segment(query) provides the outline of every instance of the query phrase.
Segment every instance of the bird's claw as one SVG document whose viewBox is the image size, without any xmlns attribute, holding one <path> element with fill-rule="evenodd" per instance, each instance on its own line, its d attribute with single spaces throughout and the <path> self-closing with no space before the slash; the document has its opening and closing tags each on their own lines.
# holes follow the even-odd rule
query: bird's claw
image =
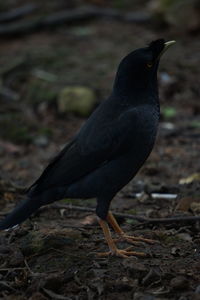
<svg viewBox="0 0 200 300">
<path fill-rule="evenodd" d="M 143 243 L 152 244 L 160 243 L 158 241 L 154 240 L 141 237 L 130 236 L 125 234 L 121 235 L 119 239 L 115 241 L 124 241 L 130 244 L 137 245 L 143 245 Z"/>
<path fill-rule="evenodd" d="M 141 252 L 131 251 L 129 250 L 133 247 L 129 247 L 123 250 L 121 249 L 115 249 L 115 251 L 114 251 L 103 252 L 96 254 L 100 257 L 117 256 L 115 257 L 128 258 L 130 256 L 142 257 L 146 257 L 147 255 L 148 254 Z"/>
<path fill-rule="evenodd" d="M 121 236 L 122 237 L 117 238 L 112 241 L 117 242 L 126 242 L 133 245 L 138 246 L 142 246 L 143 244 L 143 242 L 136 241 L 131 239 L 130 238 Z"/>
</svg>

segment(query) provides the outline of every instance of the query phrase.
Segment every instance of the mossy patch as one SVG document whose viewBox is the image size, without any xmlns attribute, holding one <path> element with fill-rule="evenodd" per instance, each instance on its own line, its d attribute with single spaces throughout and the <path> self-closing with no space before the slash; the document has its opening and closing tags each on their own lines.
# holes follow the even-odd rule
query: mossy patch
<svg viewBox="0 0 200 300">
<path fill-rule="evenodd" d="M 181 239 L 175 234 L 171 234 L 167 232 L 163 231 L 159 231 L 161 232 L 157 233 L 157 237 L 158 236 L 160 241 L 166 245 L 172 244 L 178 242 L 176 241 L 181 241 Z"/>
<path fill-rule="evenodd" d="M 80 233 L 77 231 L 65 229 L 60 229 L 62 230 L 52 230 L 32 231 L 30 232 L 20 240 L 20 247 L 24 255 L 28 255 L 39 254 L 45 253 L 51 249 L 56 249 L 59 251 L 64 247 L 71 247 L 75 245 L 77 239 L 78 241 L 81 237 Z"/>
</svg>

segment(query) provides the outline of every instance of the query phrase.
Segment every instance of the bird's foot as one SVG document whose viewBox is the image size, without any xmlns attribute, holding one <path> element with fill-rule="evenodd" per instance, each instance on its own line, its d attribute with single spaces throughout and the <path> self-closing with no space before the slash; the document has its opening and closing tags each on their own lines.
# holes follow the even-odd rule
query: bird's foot
<svg viewBox="0 0 200 300">
<path fill-rule="evenodd" d="M 119 238 L 116 240 L 114 241 L 122 242 L 124 241 L 130 244 L 137 245 L 143 245 L 143 243 L 152 244 L 160 243 L 158 241 L 154 240 L 141 237 L 130 236 L 125 234 L 121 234 Z"/>
<path fill-rule="evenodd" d="M 128 258 L 130 256 L 143 257 L 147 257 L 147 254 L 142 252 L 131 251 L 129 250 L 133 247 L 129 247 L 125 249 L 124 250 L 116 248 L 115 250 L 106 252 L 101 252 L 97 254 L 100 257 L 117 256 L 115 257 Z"/>
<path fill-rule="evenodd" d="M 148 239 L 141 237 L 130 236 L 125 233 L 120 227 L 115 218 L 111 212 L 108 212 L 107 221 L 110 223 L 114 230 L 119 236 L 119 238 L 114 240 L 115 242 L 118 241 L 124 241 L 133 245 L 139 246 L 145 244 L 143 243 L 152 244 L 158 243 L 160 242 L 150 239 Z"/>
</svg>

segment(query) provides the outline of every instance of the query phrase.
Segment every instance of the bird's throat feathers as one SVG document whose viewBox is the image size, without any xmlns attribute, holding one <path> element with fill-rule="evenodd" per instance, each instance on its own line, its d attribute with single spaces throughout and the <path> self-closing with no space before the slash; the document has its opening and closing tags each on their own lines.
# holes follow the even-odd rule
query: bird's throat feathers
<svg viewBox="0 0 200 300">
<path fill-rule="evenodd" d="M 136 104 L 148 103 L 152 100 L 153 102 L 158 101 L 158 95 L 157 72 L 157 67 L 156 65 L 154 72 L 152 72 L 151 76 L 142 71 L 129 73 L 130 72 L 124 73 L 119 68 L 115 78 L 112 94 L 112 96 L 116 98 L 117 97 L 124 101 L 128 103 L 138 105 Z"/>
</svg>

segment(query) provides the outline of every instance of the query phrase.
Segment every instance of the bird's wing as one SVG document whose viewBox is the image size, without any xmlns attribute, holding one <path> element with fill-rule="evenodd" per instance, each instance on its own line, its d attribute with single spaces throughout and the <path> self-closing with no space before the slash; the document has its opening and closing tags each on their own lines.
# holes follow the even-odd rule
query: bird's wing
<svg viewBox="0 0 200 300">
<path fill-rule="evenodd" d="M 130 135 L 131 127 L 133 130 L 135 124 L 137 123 L 136 118 L 136 113 L 132 111 L 131 113 L 125 113 L 119 118 L 100 128 L 96 128 L 91 127 L 91 130 L 86 129 L 86 132 L 82 132 L 73 139 L 47 167 L 37 181 L 30 187 L 29 191 L 34 193 L 34 195 L 42 192 L 53 187 L 66 186 L 71 184 L 86 175 L 117 155 L 120 155 L 124 148 L 125 142 L 134 137 Z"/>
<path fill-rule="evenodd" d="M 100 157 L 105 160 L 112 159 L 114 155 L 120 155 L 120 151 L 124 150 L 125 142 L 131 138 L 133 139 L 132 133 L 136 129 L 138 122 L 138 113 L 137 109 L 131 109 L 124 112 L 117 118 L 104 123 L 99 126 L 90 126 L 89 130 L 81 134 L 77 142 L 78 142 L 82 155 L 86 155 Z"/>
</svg>

